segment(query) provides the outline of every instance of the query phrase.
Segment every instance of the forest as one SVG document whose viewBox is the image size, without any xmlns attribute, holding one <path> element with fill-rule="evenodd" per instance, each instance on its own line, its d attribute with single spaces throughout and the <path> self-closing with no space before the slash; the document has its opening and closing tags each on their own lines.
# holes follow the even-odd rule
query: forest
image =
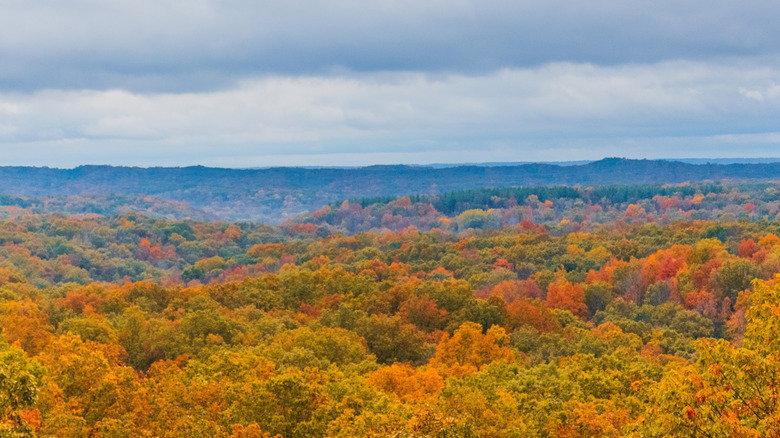
<svg viewBox="0 0 780 438">
<path fill-rule="evenodd" d="M 780 163 L 765 162 L 743 163 L 704 162 L 688 163 L 680 161 L 607 158 L 598 161 L 570 164 L 531 163 L 512 165 L 462 165 L 446 167 L 391 165 L 344 168 L 282 168 L 232 169 L 197 166 L 185 167 L 151 167 L 80 166 L 72 169 L 0 166 L 0 206 L 18 207 L 31 213 L 96 214 L 109 216 L 131 212 L 139 212 L 153 217 L 174 220 L 186 219 L 260 222 L 275 225 L 342 200 L 381 196 L 389 198 L 410 195 L 434 196 L 462 191 L 511 187 L 581 186 L 601 186 L 619 184 L 659 184 L 693 182 L 703 183 L 715 180 L 780 179 Z"/>
<path fill-rule="evenodd" d="M 189 205 L 155 197 L 79 195 L 63 198 L 18 194 L 4 196 L 0 226 L 0 436 L 113 437 L 666 437 L 780 437 L 780 221 L 780 183 L 736 180 L 686 183 L 480 188 L 443 193 L 336 200 L 276 225 L 216 220 L 212 214 L 177 216 L 195 211 Z"/>
</svg>

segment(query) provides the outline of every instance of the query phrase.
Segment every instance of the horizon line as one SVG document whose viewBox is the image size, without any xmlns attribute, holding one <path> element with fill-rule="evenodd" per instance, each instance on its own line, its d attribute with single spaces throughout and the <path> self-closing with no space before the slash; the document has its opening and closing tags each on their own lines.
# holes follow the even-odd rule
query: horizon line
<svg viewBox="0 0 780 438">
<path fill-rule="evenodd" d="M 235 170 L 301 169 L 360 169 L 374 167 L 392 167 L 399 166 L 438 169 L 464 167 L 508 167 L 538 164 L 564 167 L 585 165 L 606 160 L 683 162 L 687 164 L 700 165 L 713 164 L 717 165 L 740 164 L 761 164 L 780 163 L 780 157 L 738 157 L 734 158 L 722 157 L 694 158 L 639 158 L 617 157 L 612 156 L 589 160 L 543 161 L 524 161 L 462 162 L 448 163 L 444 162 L 430 163 L 407 163 L 352 165 L 330 165 L 316 166 L 312 165 L 290 166 L 264 166 L 232 167 L 212 166 L 200 164 L 173 166 L 163 166 L 153 165 L 149 166 L 102 164 L 82 164 L 71 167 L 62 167 L 27 165 L 0 165 L 0 168 L 21 168 L 67 170 L 74 170 L 82 168 L 99 167 L 142 169 L 176 169 L 199 168 Z"/>
</svg>

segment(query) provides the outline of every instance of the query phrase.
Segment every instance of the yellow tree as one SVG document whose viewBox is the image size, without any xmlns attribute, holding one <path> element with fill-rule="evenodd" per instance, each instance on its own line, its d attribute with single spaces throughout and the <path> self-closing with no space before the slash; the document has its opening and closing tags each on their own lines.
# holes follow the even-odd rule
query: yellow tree
<svg viewBox="0 0 780 438">
<path fill-rule="evenodd" d="M 652 419 L 643 431 L 648 436 L 764 437 L 780 437 L 780 342 L 777 335 L 780 331 L 780 284 L 771 285 L 757 279 L 754 283 L 753 304 L 747 314 L 747 326 L 743 347 L 738 348 L 723 340 L 703 340 L 698 342 L 699 360 L 695 366 L 671 369 L 658 385 L 651 389 L 651 408 L 648 418 Z"/>
<path fill-rule="evenodd" d="M 382 367 L 368 376 L 368 384 L 383 392 L 390 394 L 394 394 L 402 400 L 407 402 L 422 401 L 427 400 L 438 395 L 442 388 L 444 383 L 442 378 L 434 369 L 416 369 L 409 365 L 397 363 L 386 367 Z"/>
<path fill-rule="evenodd" d="M 495 361 L 501 361 L 510 362 L 514 361 L 514 356 L 508 345 L 509 338 L 504 329 L 498 326 L 493 326 L 483 334 L 481 325 L 471 322 L 466 322 L 451 336 L 445 335 L 437 346 L 436 356 L 430 362 L 431 366 L 438 369 L 444 376 L 462 377 L 476 372 L 484 366 Z"/>
<path fill-rule="evenodd" d="M 30 424 L 33 418 L 38 419 L 41 415 L 33 407 L 38 398 L 38 393 L 44 370 L 37 362 L 27 360 L 21 350 L 2 344 L 0 348 L 0 436 L 23 437 L 33 437 L 36 424 Z"/>
</svg>

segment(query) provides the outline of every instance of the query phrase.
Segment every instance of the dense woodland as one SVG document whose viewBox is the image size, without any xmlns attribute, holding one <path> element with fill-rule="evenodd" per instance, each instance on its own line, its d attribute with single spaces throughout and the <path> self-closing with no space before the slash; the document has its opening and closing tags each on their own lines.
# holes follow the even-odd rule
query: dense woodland
<svg viewBox="0 0 780 438">
<path fill-rule="evenodd" d="M 566 165 L 536 163 L 504 166 L 478 165 L 446 167 L 424 166 L 374 166 L 358 168 L 301 168 L 223 169 L 198 166 L 179 168 L 147 168 L 100 166 L 82 166 L 72 169 L 21 167 L 0 167 L 0 205 L 20 207 L 39 214 L 59 213 L 70 214 L 92 213 L 110 215 L 134 211 L 169 220 L 191 219 L 262 222 L 268 224 L 278 224 L 334 202 L 371 196 L 402 196 L 412 194 L 437 195 L 457 191 L 518 186 L 523 187 L 628 184 L 681 183 L 686 181 L 768 179 L 780 179 L 780 163 L 741 163 L 723 164 L 654 160 L 633 160 L 611 158 L 589 163 Z"/>
<path fill-rule="evenodd" d="M 396 198 L 392 197 L 361 198 L 333 204 L 293 219 L 290 223 L 315 225 L 331 230 L 348 233 L 383 229 L 400 230 L 412 226 L 422 230 L 437 228 L 460 232 L 470 229 L 486 230 L 518 225 L 526 221 L 545 225 L 554 233 L 588 230 L 595 225 L 614 224 L 622 221 L 631 224 L 650 223 L 669 224 L 676 221 L 711 220 L 722 222 L 769 220 L 776 220 L 780 211 L 780 184 L 773 182 L 752 182 L 676 184 L 587 186 L 583 187 L 521 187 L 471 190 L 432 195 L 419 195 Z"/>
<path fill-rule="evenodd" d="M 780 203 L 776 184 L 754 182 L 584 187 L 510 188 L 385 199 L 360 199 L 336 203 L 280 225 L 161 219 L 133 212 L 111 215 L 34 214 L 34 205 L 15 205 L 0 224 L 0 436 L 133 437 L 324 437 L 328 436 L 467 437 L 735 437 L 780 436 L 780 339 Z"/>
</svg>

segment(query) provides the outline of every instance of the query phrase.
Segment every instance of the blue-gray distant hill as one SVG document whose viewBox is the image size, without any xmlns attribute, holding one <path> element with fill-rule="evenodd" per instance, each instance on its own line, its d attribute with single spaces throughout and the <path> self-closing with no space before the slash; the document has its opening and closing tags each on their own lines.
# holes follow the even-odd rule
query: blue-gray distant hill
<svg viewBox="0 0 780 438">
<path fill-rule="evenodd" d="M 123 212 L 140 203 L 148 210 L 158 203 L 165 209 L 164 217 L 172 218 L 192 216 L 233 221 L 256 221 L 276 223 L 335 201 L 366 197 L 440 193 L 470 189 L 517 186 L 639 184 L 732 179 L 780 179 L 780 162 L 765 163 L 699 164 L 662 160 L 633 160 L 610 158 L 584 164 L 564 165 L 534 163 L 521 165 L 436 167 L 395 165 L 354 168 L 292 168 L 236 169 L 210 168 L 200 166 L 176 168 L 153 168 L 94 166 L 83 166 L 73 169 L 61 169 L 30 167 L 0 167 L 0 205 L 27 205 L 27 209 L 39 212 L 57 211 L 108 214 Z M 146 194 L 142 202 L 127 198 Z M 57 199 L 53 203 L 45 199 Z"/>
</svg>

